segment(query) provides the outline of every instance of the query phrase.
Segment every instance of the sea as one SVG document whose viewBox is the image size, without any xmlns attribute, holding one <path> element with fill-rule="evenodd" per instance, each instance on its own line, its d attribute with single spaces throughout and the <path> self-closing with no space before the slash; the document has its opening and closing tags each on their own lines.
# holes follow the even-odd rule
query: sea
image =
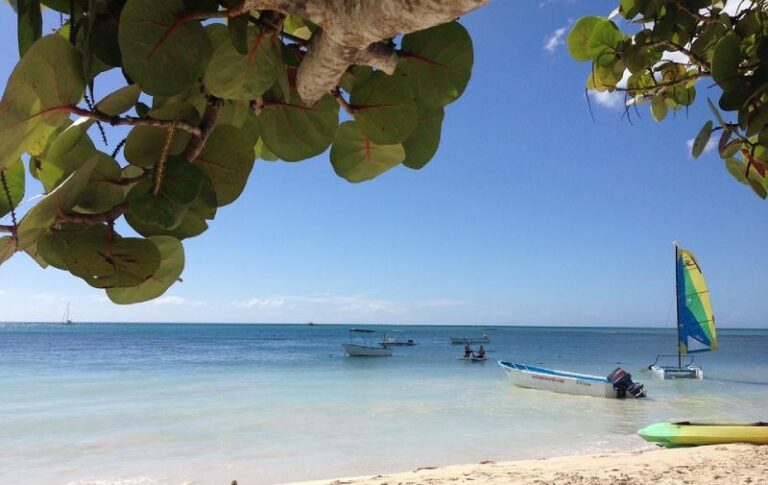
<svg viewBox="0 0 768 485">
<path fill-rule="evenodd" d="M 635 434 L 638 429 L 658 421 L 745 422 L 768 421 L 768 329 L 719 329 L 720 350 L 695 356 L 705 371 L 705 380 L 656 381 L 646 369 L 659 353 L 675 353 L 675 328 L 624 328 L 290 325 L 162 324 L 6 324 L 0 324 L 0 484 L 162 485 L 193 484 L 263 484 L 413 470 L 418 467 L 646 449 L 653 447 Z M 605 376 L 620 366 L 645 385 L 648 398 L 619 400 L 565 395 L 514 387 L 496 361 L 507 360 Z M 374 343 L 384 336 L 417 341 L 414 347 L 396 347 L 392 357 L 366 358 L 344 356 L 342 343 Z M 464 346 L 449 344 L 450 337 L 476 337 L 488 335 L 488 361 L 475 363 L 457 360 Z M 374 330 L 381 333 L 349 332 L 354 327 Z"/>
</svg>

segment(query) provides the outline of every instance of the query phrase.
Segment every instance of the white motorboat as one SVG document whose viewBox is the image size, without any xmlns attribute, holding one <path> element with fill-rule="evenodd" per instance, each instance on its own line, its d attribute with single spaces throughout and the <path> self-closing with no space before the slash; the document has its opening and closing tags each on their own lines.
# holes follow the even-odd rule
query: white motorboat
<svg viewBox="0 0 768 485">
<path fill-rule="evenodd" d="M 646 397 L 645 391 L 642 384 L 632 382 L 631 375 L 618 368 L 607 377 L 596 376 L 550 369 L 512 362 L 498 361 L 499 365 L 503 368 L 514 384 L 520 387 L 550 391 L 567 394 L 612 398 L 624 398 L 628 392 L 636 398 Z"/>
<path fill-rule="evenodd" d="M 413 346 L 417 343 L 412 339 L 402 340 L 396 339 L 398 338 L 385 337 L 381 343 L 381 345 L 386 346 Z"/>
<path fill-rule="evenodd" d="M 491 342 L 486 334 L 483 334 L 482 337 L 450 337 L 451 344 L 483 344 Z"/>
<path fill-rule="evenodd" d="M 356 357 L 373 357 L 392 356 L 393 352 L 392 349 L 386 346 L 367 346 L 348 343 L 342 345 L 349 356 Z"/>
</svg>

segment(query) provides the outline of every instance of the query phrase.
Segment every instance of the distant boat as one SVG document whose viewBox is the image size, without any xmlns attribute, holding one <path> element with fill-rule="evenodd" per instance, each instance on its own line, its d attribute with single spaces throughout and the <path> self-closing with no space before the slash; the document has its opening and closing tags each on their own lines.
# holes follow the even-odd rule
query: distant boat
<svg viewBox="0 0 768 485">
<path fill-rule="evenodd" d="M 375 330 L 369 329 L 353 328 L 349 330 L 352 332 L 365 333 L 374 333 L 377 331 Z"/>
<path fill-rule="evenodd" d="M 343 344 L 345 351 L 349 356 L 356 357 L 373 357 L 392 356 L 393 352 L 391 348 L 384 346 L 368 346 L 349 343 L 347 344 Z"/>
<path fill-rule="evenodd" d="M 413 346 L 417 344 L 413 339 L 401 340 L 394 338 L 389 338 L 385 337 L 381 343 L 381 345 L 386 346 Z"/>
<path fill-rule="evenodd" d="M 73 323 L 71 319 L 70 318 L 70 305 L 68 302 L 67 304 L 64 316 L 62 320 L 62 324 L 65 325 L 73 325 Z"/>
<path fill-rule="evenodd" d="M 679 422 L 677 423 L 656 423 L 637 431 L 638 435 L 647 441 L 656 443 L 666 447 L 708 445 L 715 444 L 738 443 L 768 444 L 768 423 L 761 422 L 750 424 L 726 424 Z"/>
<path fill-rule="evenodd" d="M 690 378 L 703 379 L 703 371 L 700 366 L 694 365 L 694 355 L 684 364 L 682 355 L 717 350 L 718 346 L 710 297 L 700 266 L 691 252 L 680 248 L 675 242 L 675 263 L 677 315 L 677 338 L 678 344 L 677 365 L 663 365 L 659 364 L 659 359 L 675 357 L 673 355 L 657 355 L 656 361 L 648 367 L 654 375 L 663 379 Z"/>
<path fill-rule="evenodd" d="M 483 334 L 482 337 L 450 337 L 451 344 L 483 344 L 491 342 L 486 334 Z"/>
<path fill-rule="evenodd" d="M 498 361 L 499 365 L 503 368 L 514 384 L 520 387 L 550 391 L 567 394 L 612 398 L 624 398 L 628 393 L 637 398 L 645 397 L 645 391 L 642 384 L 632 382 L 630 374 L 619 368 L 615 370 L 607 377 L 603 377 L 544 368 L 517 363 Z"/>
</svg>

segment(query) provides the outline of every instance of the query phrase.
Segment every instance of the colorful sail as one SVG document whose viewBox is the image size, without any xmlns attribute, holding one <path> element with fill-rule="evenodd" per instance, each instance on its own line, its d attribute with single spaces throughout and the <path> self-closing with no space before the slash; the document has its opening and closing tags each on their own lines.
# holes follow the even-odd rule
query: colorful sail
<svg viewBox="0 0 768 485">
<path fill-rule="evenodd" d="M 677 274 L 678 325 L 679 331 L 679 346 L 681 354 L 717 350 L 717 342 L 712 309 L 708 290 L 700 267 L 694 255 L 689 251 L 682 249 L 678 249 L 676 270 Z"/>
</svg>

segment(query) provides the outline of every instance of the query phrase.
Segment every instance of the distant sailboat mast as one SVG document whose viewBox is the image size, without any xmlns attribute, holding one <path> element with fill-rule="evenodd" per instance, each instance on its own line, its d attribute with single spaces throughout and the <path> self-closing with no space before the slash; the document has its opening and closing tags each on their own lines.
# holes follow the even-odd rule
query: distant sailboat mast
<svg viewBox="0 0 768 485">
<path fill-rule="evenodd" d="M 680 277 L 678 268 L 679 256 L 679 251 L 678 242 L 674 240 L 675 254 L 675 276 L 676 306 L 677 328 L 677 342 L 678 364 L 678 368 L 682 367 L 682 347 L 680 343 L 680 335 L 682 322 L 680 316 L 680 310 L 681 306 L 680 297 Z"/>
<path fill-rule="evenodd" d="M 68 301 L 65 312 L 63 324 L 72 324 L 72 322 L 69 315 L 70 308 L 70 304 Z"/>
</svg>

